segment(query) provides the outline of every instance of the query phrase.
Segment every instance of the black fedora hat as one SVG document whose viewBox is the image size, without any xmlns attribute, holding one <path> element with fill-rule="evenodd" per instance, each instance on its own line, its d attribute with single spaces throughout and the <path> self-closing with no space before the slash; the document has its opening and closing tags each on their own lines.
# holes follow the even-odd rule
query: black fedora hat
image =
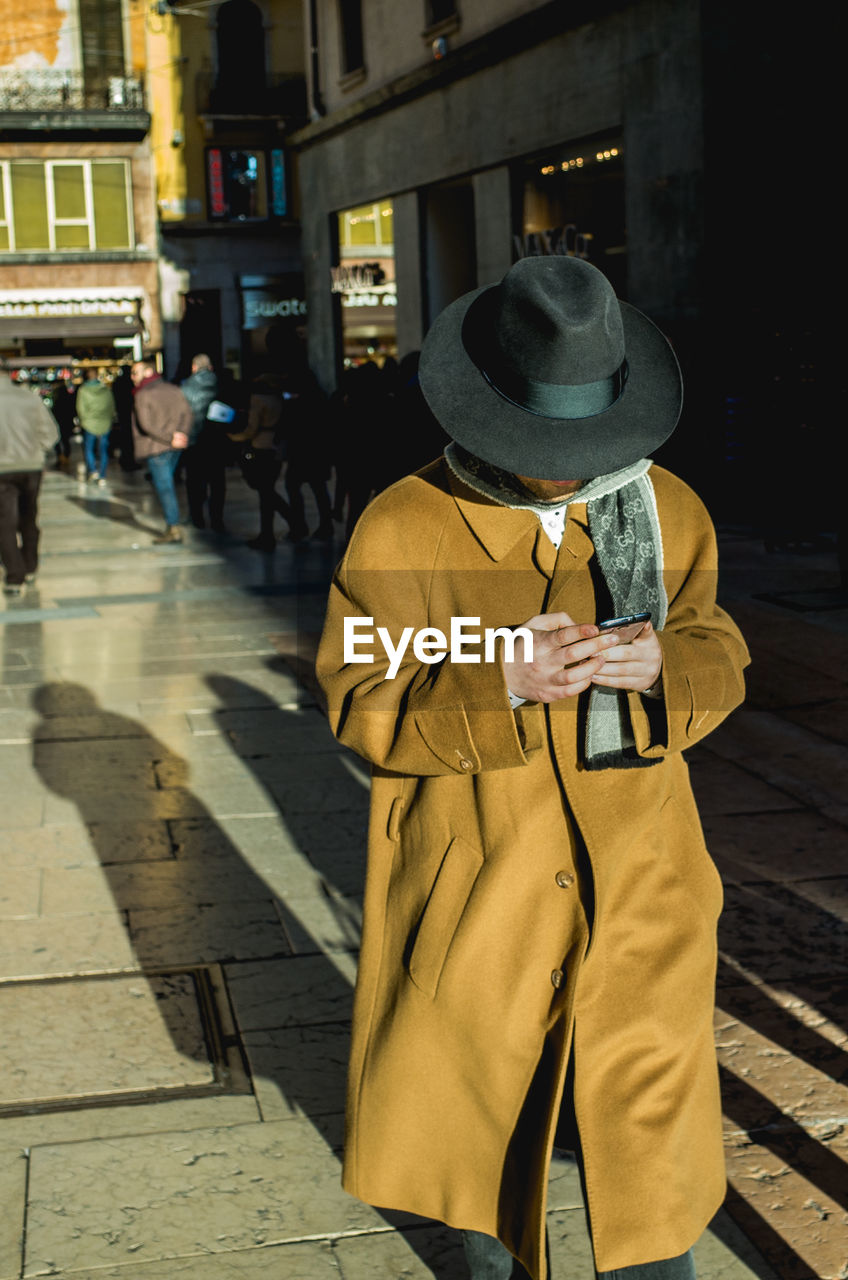
<svg viewBox="0 0 848 1280">
<path fill-rule="evenodd" d="M 662 444 L 675 429 L 682 405 L 682 382 L 678 362 L 666 337 L 642 312 L 617 298 L 608 280 L 596 267 L 576 257 L 529 257 L 515 263 L 500 283 L 470 292 L 449 305 L 436 319 L 422 345 L 419 374 L 422 391 L 436 417 L 451 437 L 473 454 L 505 470 L 539 479 L 579 479 L 607 473 L 635 462 Z"/>
</svg>

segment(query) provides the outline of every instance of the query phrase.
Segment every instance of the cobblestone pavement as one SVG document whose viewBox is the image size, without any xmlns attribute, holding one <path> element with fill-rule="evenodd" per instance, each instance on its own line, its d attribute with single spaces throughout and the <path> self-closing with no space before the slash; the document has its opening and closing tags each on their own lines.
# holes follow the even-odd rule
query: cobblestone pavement
<svg viewBox="0 0 848 1280">
<path fill-rule="evenodd" d="M 187 530 L 183 546 L 153 547 L 149 535 L 161 526 L 142 475 L 117 475 L 101 491 L 49 472 L 42 495 L 43 559 L 36 585 L 0 610 L 4 678 L 0 694 L 0 828 L 4 837 L 0 927 L 0 1280 L 58 1274 L 81 1280 L 366 1280 L 463 1276 L 454 1238 L 438 1225 L 370 1208 L 345 1195 L 339 1186 L 344 1070 L 360 911 L 367 772 L 329 734 L 309 678 L 309 649 L 320 627 L 326 582 L 340 546 L 280 544 L 274 556 L 257 555 L 242 544 L 255 530 L 252 494 L 231 476 L 227 537 Z M 723 540 L 732 605 L 755 650 L 750 703 L 690 758 L 708 836 L 727 885 L 716 1031 L 725 1089 L 731 1197 L 698 1246 L 699 1280 L 794 1280 L 847 1277 L 846 1074 L 846 687 L 843 662 L 848 614 L 826 590 L 835 579 L 827 554 L 766 556 L 754 541 L 730 530 Z M 555 1280 L 580 1280 L 593 1274 L 575 1169 L 563 1158 L 551 1168 L 550 1224 Z"/>
</svg>

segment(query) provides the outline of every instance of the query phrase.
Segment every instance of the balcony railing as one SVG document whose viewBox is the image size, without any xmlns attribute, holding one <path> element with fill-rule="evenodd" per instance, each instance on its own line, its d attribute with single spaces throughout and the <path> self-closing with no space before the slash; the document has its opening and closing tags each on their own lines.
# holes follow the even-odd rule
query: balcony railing
<svg viewBox="0 0 848 1280">
<path fill-rule="evenodd" d="M 90 112 L 116 114 L 145 112 L 143 85 L 138 79 L 124 76 L 108 76 L 93 82 L 81 73 L 68 71 L 33 70 L 24 72 L 0 71 L 0 112 L 40 113 L 86 113 Z"/>
</svg>

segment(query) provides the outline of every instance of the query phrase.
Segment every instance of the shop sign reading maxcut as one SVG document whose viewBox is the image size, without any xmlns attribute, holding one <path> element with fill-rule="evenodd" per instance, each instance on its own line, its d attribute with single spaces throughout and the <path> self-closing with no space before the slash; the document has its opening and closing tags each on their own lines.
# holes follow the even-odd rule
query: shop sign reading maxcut
<svg viewBox="0 0 848 1280">
<path fill-rule="evenodd" d="M 385 271 L 378 262 L 370 262 L 343 265 L 331 268 L 332 292 L 342 294 L 342 307 L 394 307 L 397 303 L 396 287 L 394 281 L 387 281 Z"/>
<path fill-rule="evenodd" d="M 575 224 L 568 223 L 562 226 L 513 236 L 515 254 L 518 259 L 534 256 L 570 256 L 586 259 L 590 257 L 590 243 L 594 236 L 589 232 L 580 232 Z"/>
</svg>

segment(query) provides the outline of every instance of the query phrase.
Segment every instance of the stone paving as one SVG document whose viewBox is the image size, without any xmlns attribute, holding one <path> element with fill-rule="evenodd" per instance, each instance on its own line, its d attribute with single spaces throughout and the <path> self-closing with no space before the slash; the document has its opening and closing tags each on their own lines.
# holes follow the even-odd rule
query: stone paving
<svg viewBox="0 0 848 1280">
<path fill-rule="evenodd" d="M 374 1209 L 344 1195 L 339 1184 L 344 1076 L 361 901 L 368 771 L 331 739 L 310 679 L 309 653 L 321 623 L 326 583 L 340 546 L 280 544 L 274 556 L 258 556 L 242 544 L 255 531 L 253 495 L 231 474 L 227 537 L 187 530 L 183 546 L 153 547 L 149 535 L 160 527 L 149 487 L 140 474 L 117 474 L 97 492 L 66 476 L 48 472 L 42 498 L 43 558 L 37 584 L 0 611 L 4 681 L 0 690 L 0 832 L 3 838 L 0 921 L 0 1280 L 62 1275 L 79 1280 L 457 1280 L 465 1274 L 455 1240 L 440 1225 Z M 848 1276 L 846 1028 L 846 685 L 843 662 L 848 609 L 836 606 L 829 554 L 767 556 L 742 531 L 723 536 L 729 598 L 755 652 L 749 704 L 690 758 L 710 844 L 727 884 L 716 1031 L 724 1081 L 731 1195 L 697 1249 L 699 1280 L 831 1280 Z M 593 1273 L 575 1168 L 563 1157 L 552 1165 L 549 1223 L 556 1280 L 581 1280 Z"/>
</svg>

